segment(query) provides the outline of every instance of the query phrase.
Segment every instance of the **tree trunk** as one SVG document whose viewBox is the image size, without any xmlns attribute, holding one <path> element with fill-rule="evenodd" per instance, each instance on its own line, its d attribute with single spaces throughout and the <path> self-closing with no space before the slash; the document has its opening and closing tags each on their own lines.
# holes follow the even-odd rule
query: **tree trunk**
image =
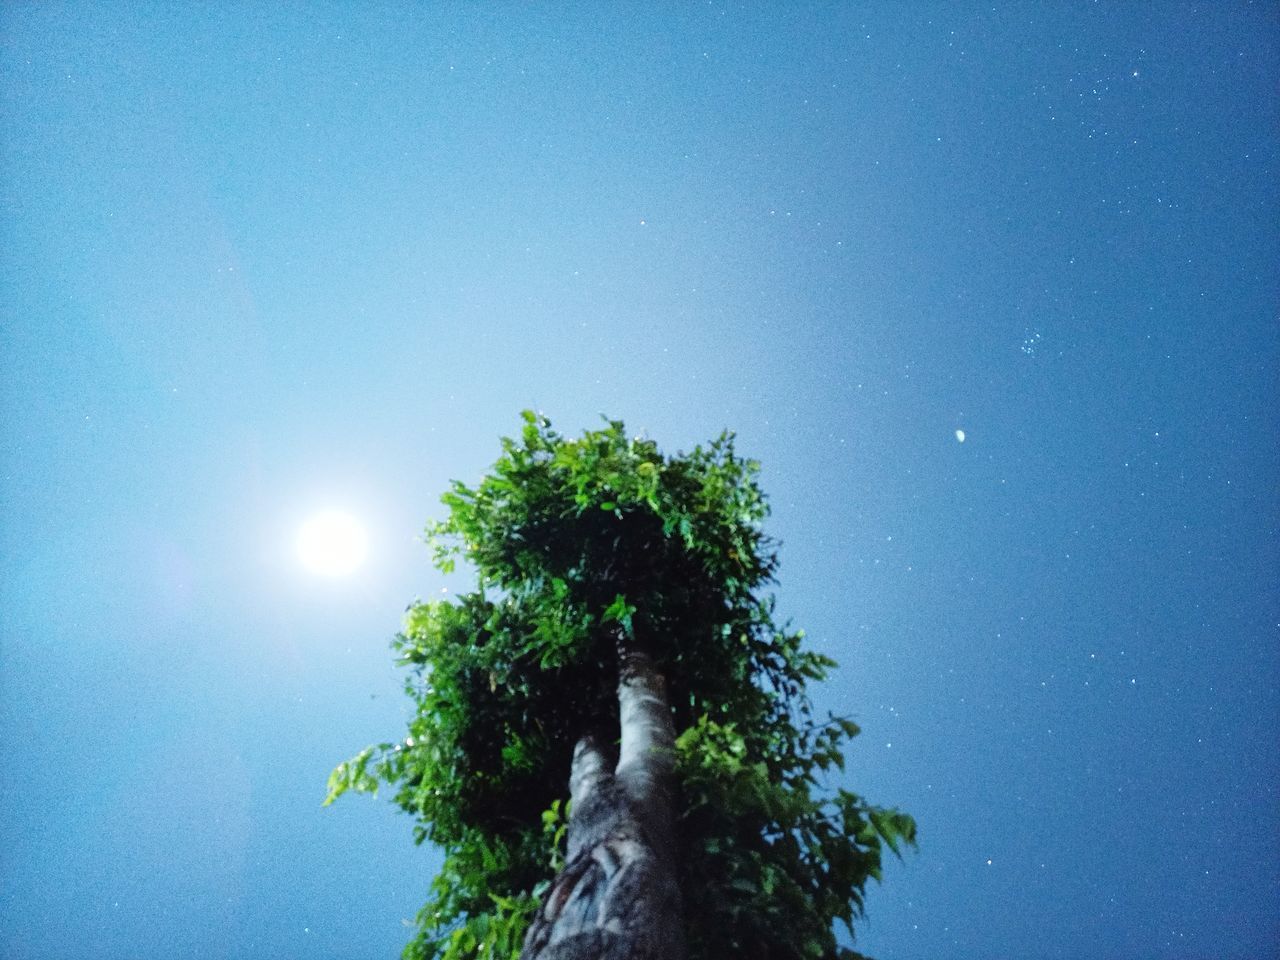
<svg viewBox="0 0 1280 960">
<path fill-rule="evenodd" d="M 551 886 L 527 933 L 520 960 L 683 960 L 686 952 L 674 857 L 672 809 L 674 731 L 664 682 L 644 653 L 624 649 L 620 653 L 619 703 L 621 742 L 617 765 L 611 772 L 608 747 L 596 736 L 585 736 L 576 744 L 570 780 L 572 807 L 568 828 L 567 863 Z"/>
</svg>

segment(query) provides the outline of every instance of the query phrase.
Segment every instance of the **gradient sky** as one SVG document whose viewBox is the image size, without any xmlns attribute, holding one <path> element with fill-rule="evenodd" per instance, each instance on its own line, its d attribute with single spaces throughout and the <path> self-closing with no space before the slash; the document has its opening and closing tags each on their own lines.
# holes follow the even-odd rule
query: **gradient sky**
<svg viewBox="0 0 1280 960">
<path fill-rule="evenodd" d="M 409 708 L 387 646 L 407 602 L 449 589 L 416 539 L 450 478 L 477 480 L 528 406 L 572 434 L 611 415 L 675 452 L 734 428 L 743 453 L 761 459 L 782 554 L 779 608 L 843 665 L 818 700 L 859 720 L 846 785 L 919 818 L 921 846 L 872 890 L 858 946 L 881 959 L 1258 958 L 1280 950 L 1280 427 L 1280 235 L 1280 18 L 1270 2 L 683 4 L 5 4 L 2 27 L 0 734 L 8 764 L 0 783 L 0 954 L 9 960 L 396 957 L 438 861 L 385 799 L 350 798 L 321 810 L 328 770 L 369 742 L 400 737 Z M 333 505 L 370 525 L 371 559 L 355 577 L 320 581 L 299 566 L 291 546 L 302 519 Z"/>
</svg>

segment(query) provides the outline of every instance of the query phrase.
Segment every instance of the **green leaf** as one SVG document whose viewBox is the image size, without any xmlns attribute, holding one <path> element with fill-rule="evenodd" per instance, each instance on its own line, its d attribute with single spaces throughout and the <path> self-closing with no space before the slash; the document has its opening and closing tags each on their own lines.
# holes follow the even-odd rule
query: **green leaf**
<svg viewBox="0 0 1280 960">
<path fill-rule="evenodd" d="M 624 595 L 618 593 L 615 598 L 603 612 L 602 617 L 602 622 L 618 622 L 629 634 L 632 629 L 632 618 L 637 609 L 635 605 L 629 603 Z"/>
</svg>

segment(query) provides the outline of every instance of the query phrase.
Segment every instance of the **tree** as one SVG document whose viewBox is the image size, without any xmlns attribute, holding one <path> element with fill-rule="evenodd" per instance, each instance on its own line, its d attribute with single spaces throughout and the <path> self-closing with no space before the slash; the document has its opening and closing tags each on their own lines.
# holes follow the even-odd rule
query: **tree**
<svg viewBox="0 0 1280 960">
<path fill-rule="evenodd" d="M 825 787 L 827 771 L 844 767 L 844 747 L 859 731 L 850 718 L 815 715 L 806 684 L 826 678 L 835 662 L 805 646 L 803 633 L 775 623 L 769 588 L 777 568 L 776 546 L 761 532 L 768 506 L 757 483 L 758 463 L 738 458 L 730 433 L 689 453 L 666 457 L 648 439 L 628 438 L 621 421 L 570 439 L 527 411 L 520 438 L 502 440 L 502 456 L 477 487 L 455 482 L 442 499 L 449 513 L 427 529 L 436 567 L 450 573 L 459 559 L 476 571 L 476 589 L 451 601 L 414 602 L 394 645 L 417 710 L 402 741 L 371 746 L 332 771 L 326 805 L 348 790 L 375 792 L 380 782 L 395 788 L 395 802 L 416 818 L 415 841 L 438 844 L 445 859 L 404 960 L 583 960 L 663 958 L 698 960 L 851 960 L 859 955 L 838 945 L 833 926 L 861 917 L 868 878 L 880 879 L 882 845 L 897 853 L 915 842 L 915 823 L 907 814 L 871 805 L 847 789 Z"/>
</svg>

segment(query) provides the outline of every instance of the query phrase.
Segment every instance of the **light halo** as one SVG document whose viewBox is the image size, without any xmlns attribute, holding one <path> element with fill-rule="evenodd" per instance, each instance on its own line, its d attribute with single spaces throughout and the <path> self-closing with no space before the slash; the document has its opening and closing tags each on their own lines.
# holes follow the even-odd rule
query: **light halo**
<svg viewBox="0 0 1280 960">
<path fill-rule="evenodd" d="M 364 563 L 368 554 L 368 538 L 364 525 L 354 516 L 338 509 L 326 509 L 311 515 L 299 528 L 296 540 L 296 552 L 298 559 L 308 571 L 318 576 L 336 578 L 350 575 Z"/>
</svg>

